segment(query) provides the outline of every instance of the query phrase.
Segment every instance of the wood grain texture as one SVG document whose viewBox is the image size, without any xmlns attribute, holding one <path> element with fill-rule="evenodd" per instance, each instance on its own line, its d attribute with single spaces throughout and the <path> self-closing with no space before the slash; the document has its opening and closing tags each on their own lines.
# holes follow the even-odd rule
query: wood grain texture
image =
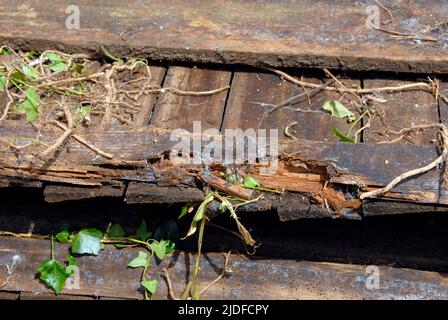
<svg viewBox="0 0 448 320">
<path fill-rule="evenodd" d="M 285 80 L 276 75 L 253 70 L 249 72 L 241 71 L 235 73 L 223 123 L 222 130 L 229 129 L 278 129 L 279 140 L 287 138 L 284 132 L 287 126 L 296 123 L 289 132 L 299 139 L 326 141 L 339 141 L 332 132 L 330 128 L 334 125 L 344 132 L 348 131 L 350 126 L 345 119 L 338 119 L 322 109 L 324 102 L 331 100 L 340 100 L 341 96 L 335 92 L 321 91 L 307 96 L 309 89 L 304 89 Z M 268 114 L 269 110 L 295 96 L 303 94 L 291 104 L 274 111 Z M 353 97 L 347 95 L 342 97 L 341 102 L 348 107 L 352 108 Z M 298 76 L 305 81 L 318 84 L 329 80 Z M 360 81 L 352 80 L 345 81 L 347 86 L 360 85 Z"/>
<path fill-rule="evenodd" d="M 193 121 L 200 121 L 201 132 L 210 129 L 214 129 L 219 130 L 223 116 L 227 94 L 227 90 L 215 94 L 203 96 L 179 95 L 168 91 L 161 94 L 155 107 L 153 116 L 151 120 L 151 125 L 171 130 L 180 129 L 185 129 L 191 132 L 193 131 Z M 229 86 L 231 76 L 231 72 L 217 69 L 191 67 L 173 66 L 169 68 L 164 84 L 164 88 L 176 88 L 180 90 L 197 92 L 202 91 L 209 91 Z"/>
<path fill-rule="evenodd" d="M 448 280 L 438 273 L 395 268 L 380 266 L 382 287 L 378 290 L 370 290 L 366 288 L 366 266 L 281 260 L 252 260 L 236 255 L 230 255 L 228 266 L 231 272 L 202 295 L 202 299 L 255 299 L 259 300 L 280 299 L 448 299 Z M 139 292 L 140 270 L 126 268 L 128 262 L 137 255 L 138 248 L 118 250 L 108 246 L 98 257 L 84 256 L 77 259 L 80 272 L 80 289 L 64 289 L 61 294 L 68 295 L 96 297 L 100 296 L 141 299 L 143 295 Z M 20 259 L 15 272 L 3 291 L 26 291 L 33 297 L 40 295 L 47 296 L 52 292 L 35 278 L 35 269 L 48 255 L 48 241 L 6 238 L 2 238 L 0 245 L 0 265 L 4 266 L 9 263 L 13 255 L 18 255 Z M 194 255 L 181 251 L 177 251 L 156 267 L 154 263 L 149 272 L 152 277 L 160 280 L 160 286 L 153 299 L 167 299 L 166 283 L 161 275 L 163 268 L 167 268 L 172 280 L 175 293 L 180 294 L 191 277 L 195 259 Z M 215 279 L 222 271 L 224 259 L 222 254 L 207 253 L 203 255 L 200 261 L 201 269 L 198 280 L 201 286 Z M 56 258 L 63 260 L 66 254 L 66 247 L 56 244 Z"/>
<path fill-rule="evenodd" d="M 447 101 L 440 99 L 439 100 L 439 106 L 441 122 L 445 124 L 446 125 L 448 125 L 448 101 Z M 440 91 L 444 96 L 448 98 L 448 81 L 444 81 L 440 83 Z"/>
<path fill-rule="evenodd" d="M 326 1 L 299 0 L 259 1 L 253 2 L 234 0 L 221 1 L 211 0 L 206 7 L 200 0 L 179 1 L 175 0 L 138 1 L 126 4 L 118 0 L 95 2 L 85 0 L 77 1 L 81 18 L 79 30 L 69 30 L 64 26 L 67 18 L 66 7 L 73 3 L 67 0 L 45 1 L 23 1 L 1 0 L 0 23 L 3 27 L 0 32 L 0 41 L 34 49 L 57 48 L 68 51 L 98 52 L 101 46 L 107 46 L 114 55 L 138 55 L 156 59 L 224 63 L 241 63 L 253 65 L 268 65 L 276 67 L 317 67 L 340 68 L 352 70 L 381 70 L 430 73 L 435 72 L 444 73 L 448 71 L 447 59 L 445 52 L 447 41 L 442 32 L 424 33 L 425 29 L 447 19 L 448 9 L 443 0 L 381 1 L 394 15 L 393 23 L 386 24 L 390 19 L 386 12 L 379 8 L 381 27 L 408 34 L 433 36 L 438 42 L 423 42 L 396 38 L 366 25 L 370 17 L 366 7 L 374 3 L 367 0 L 354 2 L 350 0 Z"/>
<path fill-rule="evenodd" d="M 169 131 L 149 127 L 134 130 L 87 134 L 86 139 L 101 149 L 111 153 L 116 157 L 112 160 L 102 158 L 76 142 L 70 141 L 67 146 L 51 164 L 39 165 L 37 161 L 32 163 L 21 155 L 7 149 L 0 150 L 2 159 L 0 174 L 6 181 L 9 177 L 15 179 L 44 181 L 82 186 L 98 187 L 103 185 L 118 186 L 124 181 L 143 182 L 166 186 L 176 187 L 180 186 L 198 188 L 195 176 L 204 169 L 200 164 L 181 164 L 175 165 L 167 160 L 163 161 L 163 155 L 169 155 L 177 141 L 172 141 Z M 289 163 L 293 172 L 299 170 L 320 174 L 331 183 L 356 186 L 360 188 L 377 188 L 385 185 L 401 173 L 426 165 L 439 156 L 436 145 L 420 146 L 413 145 L 363 144 L 335 143 L 303 140 L 293 141 L 284 140 L 279 145 L 279 163 Z M 448 204 L 447 192 L 441 183 L 442 170 L 438 168 L 404 182 L 383 198 L 408 201 L 415 203 Z M 21 136 L 33 136 L 34 129 L 29 126 L 19 127 L 5 124 L 0 129 L 0 134 L 6 137 Z M 210 159 L 221 165 L 226 149 L 235 150 L 233 144 L 227 145 L 223 143 L 222 154 L 215 153 Z M 54 132 L 41 130 L 43 140 L 54 136 Z M 297 191 L 299 184 L 285 184 L 285 190 Z M 203 137 L 201 150 L 210 141 L 210 137 Z M 259 166 L 253 166 L 249 171 L 256 174 L 259 170 Z M 217 142 L 223 136 L 216 136 Z M 154 165 L 148 164 L 149 159 Z M 245 145 L 243 150 L 248 151 Z M 33 151 L 31 146 L 28 152 Z"/>
<path fill-rule="evenodd" d="M 398 136 L 389 133 L 392 131 L 400 131 L 401 129 L 423 124 L 433 124 L 439 122 L 438 106 L 434 96 L 429 92 L 418 90 L 412 90 L 395 93 L 389 93 L 377 95 L 378 98 L 388 100 L 384 103 L 374 103 L 371 107 L 377 115 L 372 119 L 370 128 L 364 131 L 364 141 L 375 143 L 381 141 L 388 141 Z M 419 145 L 428 144 L 437 139 L 436 130 L 420 130 L 399 142 L 401 143 L 414 143 Z M 399 86 L 412 83 L 417 81 L 384 80 L 376 79 L 365 79 L 364 84 L 365 88 L 372 88 L 390 86 Z"/>
<path fill-rule="evenodd" d="M 150 94 L 148 95 L 144 95 L 138 99 L 137 103 L 141 106 L 141 110 L 137 113 L 134 116 L 133 122 L 138 126 L 148 125 L 151 118 L 154 106 L 157 100 L 158 94 Z M 159 66 L 150 66 L 151 80 L 149 85 L 153 87 L 160 87 L 165 76 L 166 72 L 166 68 Z M 136 78 L 148 76 L 143 73 L 138 73 L 135 77 Z M 141 85 L 146 81 L 144 80 L 134 83 L 134 85 Z"/>
</svg>

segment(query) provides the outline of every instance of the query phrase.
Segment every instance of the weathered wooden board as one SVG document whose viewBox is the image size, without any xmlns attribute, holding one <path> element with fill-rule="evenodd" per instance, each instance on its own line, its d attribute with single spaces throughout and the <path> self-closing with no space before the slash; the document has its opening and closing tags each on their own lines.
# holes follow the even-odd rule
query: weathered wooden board
<svg viewBox="0 0 448 320">
<path fill-rule="evenodd" d="M 227 129 L 278 129 L 280 139 L 286 139 L 285 132 L 286 127 L 291 126 L 289 133 L 301 139 L 327 141 L 338 141 L 330 129 L 334 125 L 342 131 L 346 132 L 350 127 L 344 119 L 338 119 L 322 109 L 323 102 L 330 100 L 338 100 L 342 97 L 334 92 L 322 91 L 311 93 L 312 90 L 302 88 L 278 77 L 272 73 L 236 71 L 234 76 L 222 128 L 223 132 Z M 316 78 L 302 77 L 304 81 L 318 84 L 329 79 L 320 80 Z M 341 102 L 350 108 L 353 97 L 349 96 L 343 96 Z M 276 109 L 279 105 L 298 95 L 302 95 L 283 107 Z M 360 85 L 359 81 L 349 79 L 346 86 Z"/>
<path fill-rule="evenodd" d="M 156 94 L 151 94 L 147 95 L 144 95 L 138 99 L 137 103 L 141 106 L 141 110 L 134 116 L 133 122 L 138 126 L 148 125 L 151 118 L 152 114 L 158 95 Z M 166 74 L 166 68 L 159 66 L 150 66 L 150 73 L 151 78 L 150 85 L 153 87 L 161 87 L 163 81 Z M 136 79 L 140 77 L 147 77 L 147 75 L 141 72 L 134 76 Z M 143 81 L 133 83 L 135 85 L 140 85 L 146 80 L 141 80 Z"/>
<path fill-rule="evenodd" d="M 163 186 L 174 186 L 197 187 L 195 175 L 204 169 L 201 165 L 173 165 L 168 161 L 163 162 L 161 156 L 168 155 L 177 141 L 172 140 L 168 131 L 151 127 L 134 130 L 87 134 L 86 139 L 99 148 L 114 155 L 116 159 L 110 160 L 103 158 L 76 142 L 70 141 L 66 150 L 62 150 L 54 163 L 43 166 L 37 162 L 33 164 L 8 149 L 1 150 L 2 160 L 0 175 L 4 177 L 20 178 L 26 180 L 36 180 L 84 186 L 97 187 L 104 185 L 117 186 L 124 181 L 153 183 Z M 280 163 L 285 165 L 285 170 L 299 179 L 300 183 L 296 185 L 292 184 L 292 191 L 298 191 L 297 187 L 310 179 L 302 172 L 319 174 L 330 182 L 362 188 L 383 186 L 400 174 L 427 164 L 439 156 L 436 145 L 421 146 L 409 145 L 384 145 L 333 143 L 303 140 L 297 141 L 285 141 L 281 142 L 279 147 Z M 446 192 L 440 181 L 442 171 L 438 168 L 402 183 L 396 187 L 393 193 L 386 195 L 385 198 L 406 200 L 414 203 L 447 204 Z M 19 128 L 5 124 L 0 129 L 0 134 L 5 137 L 24 136 L 33 136 L 35 130 L 29 126 Z M 212 157 L 218 163 L 222 163 L 223 155 L 215 153 Z M 55 137 L 51 130 L 40 132 L 46 138 Z M 224 151 L 228 148 L 235 150 L 233 145 L 224 145 Z M 250 172 L 257 173 L 258 169 L 255 165 Z M 202 149 L 207 143 L 205 138 L 202 142 Z M 151 166 L 147 160 L 156 161 Z M 289 185 L 285 185 L 285 189 L 289 190 Z M 310 182 L 316 184 L 315 178 Z"/>
<path fill-rule="evenodd" d="M 445 124 L 446 125 L 448 125 L 448 101 L 442 100 L 444 99 L 439 99 L 439 106 L 441 122 Z M 440 83 L 440 91 L 448 100 L 448 81 L 443 81 L 445 82 Z"/>
<path fill-rule="evenodd" d="M 364 133 L 364 141 L 375 143 L 381 141 L 388 141 L 399 136 L 390 133 L 391 130 L 397 132 L 402 129 L 418 125 L 439 123 L 439 119 L 438 106 L 434 96 L 429 92 L 418 90 L 412 90 L 395 93 L 378 94 L 376 98 L 388 100 L 384 103 L 375 103 L 371 107 L 375 115 L 371 122 L 370 126 Z M 399 142 L 402 143 L 431 144 L 431 141 L 437 140 L 436 130 L 421 130 Z M 371 79 L 364 79 L 364 88 L 372 88 L 390 86 L 399 86 L 413 83 L 414 81 L 386 80 Z"/>
<path fill-rule="evenodd" d="M 252 2 L 211 0 L 206 7 L 198 0 L 179 1 L 175 0 L 139 1 L 126 4 L 118 0 L 95 2 L 84 0 L 77 2 L 80 20 L 79 29 L 67 29 L 66 20 L 71 28 L 73 11 L 66 7 L 74 3 L 67 0 L 47 1 L 22 1 L 20 5 L 11 0 L 2 0 L 0 18 L 0 42 L 36 49 L 56 48 L 68 51 L 99 51 L 101 46 L 107 46 L 115 55 L 135 55 L 161 59 L 202 62 L 235 63 L 289 67 L 317 67 L 340 68 L 352 70 L 380 70 L 433 73 L 446 73 L 448 69 L 446 50 L 447 40 L 441 29 L 425 34 L 426 29 L 446 20 L 448 9 L 444 0 L 381 1 L 393 15 L 392 24 L 388 13 L 375 3 L 367 0 L 354 2 L 349 0 L 325 1 L 299 0 L 261 1 Z M 434 37 L 435 42 L 398 38 L 375 29 L 377 26 L 402 33 Z"/>
<path fill-rule="evenodd" d="M 120 197 L 124 196 L 125 187 L 124 183 L 120 185 L 112 186 L 109 185 L 95 188 L 85 187 L 78 187 L 59 185 L 46 185 L 44 192 L 45 200 L 50 203 L 55 202 L 65 201 L 78 200 L 101 197 Z"/>
<path fill-rule="evenodd" d="M 227 272 L 224 278 L 211 287 L 203 294 L 202 299 L 260 299 L 264 300 L 275 299 L 448 299 L 448 282 L 444 276 L 437 273 L 379 266 L 380 276 L 380 289 L 370 291 L 366 286 L 370 273 L 365 266 L 328 263 L 300 262 L 284 260 L 252 260 L 236 255 L 230 255 Z M 141 299 L 143 295 L 139 292 L 140 270 L 126 268 L 127 264 L 137 253 L 138 249 L 128 249 L 118 250 L 108 246 L 98 257 L 84 256 L 77 260 L 80 271 L 79 289 L 64 289 L 61 294 L 81 296 L 131 298 Z M 11 262 L 14 255 L 18 256 L 16 270 L 2 290 L 28 292 L 24 296 L 46 295 L 51 291 L 35 278 L 35 270 L 42 261 L 48 257 L 48 241 L 42 240 L 3 238 L 0 244 L 0 265 L 4 267 Z M 176 251 L 173 255 L 150 271 L 151 276 L 160 280 L 160 288 L 153 298 L 158 299 L 168 299 L 167 285 L 163 278 L 163 268 L 167 268 L 173 285 L 173 292 L 179 297 L 192 273 L 196 256 L 185 252 Z M 216 278 L 223 271 L 224 255 L 208 253 L 203 255 L 200 261 L 199 283 L 202 287 Z M 56 258 L 63 260 L 67 252 L 65 246 L 56 244 Z"/>
<path fill-rule="evenodd" d="M 193 121 L 200 121 L 201 125 L 201 132 L 210 129 L 214 129 L 219 130 L 222 121 L 227 95 L 227 90 L 215 94 L 206 96 L 179 95 L 168 91 L 161 94 L 154 109 L 154 113 L 151 120 L 151 125 L 171 130 L 180 129 L 185 129 L 191 132 L 193 131 Z M 230 85 L 231 72 L 217 69 L 192 67 L 171 66 L 168 71 L 164 84 L 164 88 L 176 88 L 180 90 L 194 92 L 209 91 L 226 87 Z"/>
</svg>

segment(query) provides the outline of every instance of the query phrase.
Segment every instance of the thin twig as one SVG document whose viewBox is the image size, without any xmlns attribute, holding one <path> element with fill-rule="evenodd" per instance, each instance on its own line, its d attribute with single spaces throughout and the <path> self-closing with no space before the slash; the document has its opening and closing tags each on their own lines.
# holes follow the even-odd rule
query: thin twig
<svg viewBox="0 0 448 320">
<path fill-rule="evenodd" d="M 372 88 L 338 88 L 331 86 L 327 86 L 321 89 L 328 91 L 333 91 L 347 93 L 363 94 L 386 93 L 400 92 L 406 90 L 425 89 L 432 92 L 432 87 L 430 84 L 423 82 L 417 82 L 419 83 L 414 83 L 397 86 L 384 87 Z M 269 68 L 265 68 L 265 69 L 277 74 L 287 80 L 298 85 L 310 88 L 318 88 L 322 85 L 302 81 L 295 78 L 282 71 L 275 69 Z"/>
<path fill-rule="evenodd" d="M 384 10 L 389 14 L 391 21 L 392 24 L 394 22 L 394 18 L 392 12 L 390 10 L 377 0 L 374 1 Z"/>
<path fill-rule="evenodd" d="M 208 289 L 214 285 L 224 277 L 228 271 L 227 267 L 231 251 L 229 251 L 225 256 L 223 270 L 219 276 L 208 284 L 200 291 L 200 295 L 202 296 Z"/>
<path fill-rule="evenodd" d="M 72 134 L 71 137 L 87 147 L 98 154 L 108 159 L 113 159 L 114 156 L 111 154 L 105 152 L 96 147 L 92 144 L 87 141 L 83 138 L 76 134 Z M 63 124 L 56 120 L 53 122 L 61 128 L 65 130 L 68 128 Z"/>
<path fill-rule="evenodd" d="M 425 36 L 421 36 L 410 34 L 408 34 L 392 30 L 381 28 L 375 28 L 375 29 L 385 33 L 387 33 L 399 38 L 403 39 L 418 40 L 430 42 L 438 42 L 438 40 L 432 37 Z"/>
</svg>

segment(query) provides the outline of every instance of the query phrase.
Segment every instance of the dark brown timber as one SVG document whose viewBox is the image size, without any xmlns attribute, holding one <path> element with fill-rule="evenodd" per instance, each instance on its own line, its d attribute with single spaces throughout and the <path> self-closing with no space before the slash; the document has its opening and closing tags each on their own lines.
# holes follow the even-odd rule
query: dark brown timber
<svg viewBox="0 0 448 320">
<path fill-rule="evenodd" d="M 332 263 L 320 263 L 301 261 L 250 259 L 234 254 L 229 257 L 226 275 L 202 295 L 202 299 L 259 299 L 263 300 L 280 299 L 448 299 L 448 282 L 444 276 L 439 273 L 379 266 L 381 288 L 375 290 L 367 289 L 366 282 L 373 271 L 361 265 L 347 265 Z M 75 299 L 84 299 L 96 297 L 143 299 L 139 289 L 141 270 L 127 268 L 127 264 L 135 257 L 140 249 L 128 249 L 118 250 L 110 245 L 97 256 L 84 256 L 77 259 L 80 272 L 79 288 L 63 289 L 62 294 Z M 56 296 L 35 277 L 36 269 L 49 255 L 49 242 L 44 240 L 7 238 L 2 237 L 0 244 L 0 268 L 5 269 L 16 255 L 16 269 L 6 284 L 1 290 L 14 293 L 9 297 L 15 300 L 17 292 L 22 292 L 24 299 L 49 299 Z M 169 297 L 163 269 L 166 268 L 173 286 L 173 292 L 178 298 L 193 274 L 195 255 L 176 250 L 170 257 L 160 264 L 153 262 L 149 275 L 159 280 L 160 286 L 153 299 L 165 299 Z M 201 271 L 198 279 L 201 289 L 213 281 L 223 272 L 224 254 L 208 253 L 202 256 L 200 262 Z M 56 258 L 63 262 L 67 253 L 67 247 L 56 243 Z M 0 274 L 0 282 L 5 281 Z M 277 275 L 273 281 L 272 274 Z"/>
<path fill-rule="evenodd" d="M 104 46 L 117 56 L 142 56 L 156 59 L 233 64 L 237 63 L 278 67 L 320 67 L 369 71 L 374 70 L 433 73 L 448 73 L 448 59 L 446 53 L 447 40 L 440 29 L 426 32 L 432 26 L 446 20 L 448 9 L 445 0 L 409 1 L 400 2 L 385 0 L 381 2 L 394 16 L 393 24 L 384 10 L 377 6 L 379 17 L 375 20 L 370 6 L 375 2 L 343 0 L 336 1 L 291 0 L 269 1 L 225 1 L 211 0 L 205 7 L 200 0 L 168 0 L 125 2 L 118 0 L 95 2 L 84 0 L 76 2 L 80 15 L 80 29 L 68 29 L 65 21 L 72 22 L 74 11 L 66 12 L 66 8 L 74 3 L 68 0 L 44 1 L 23 1 L 1 0 L 0 26 L 0 42 L 35 49 L 54 48 L 66 51 L 82 51 L 96 53 Z M 377 30 L 376 27 L 412 36 L 403 37 Z M 436 41 L 422 41 L 418 36 L 429 37 Z"/>
</svg>

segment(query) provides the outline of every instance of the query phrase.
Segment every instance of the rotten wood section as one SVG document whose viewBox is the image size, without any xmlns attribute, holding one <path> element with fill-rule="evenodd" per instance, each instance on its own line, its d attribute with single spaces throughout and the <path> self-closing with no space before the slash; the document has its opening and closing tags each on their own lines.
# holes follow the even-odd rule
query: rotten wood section
<svg viewBox="0 0 448 320">
<path fill-rule="evenodd" d="M 254 129 L 272 129 L 279 130 L 279 139 L 287 138 L 287 134 L 300 139 L 327 141 L 339 141 L 330 129 L 334 125 L 342 131 L 347 132 L 350 126 L 345 119 L 338 119 L 322 109 L 324 102 L 330 100 L 337 100 L 341 98 L 338 93 L 319 90 L 313 90 L 302 88 L 271 73 L 259 72 L 235 71 L 222 128 L 223 134 L 226 129 L 239 129 L 243 130 Z M 320 79 L 298 75 L 304 81 L 318 84 L 327 82 L 329 79 Z M 353 97 L 347 95 L 342 97 L 341 102 L 348 107 L 352 107 Z M 355 80 L 348 80 L 344 81 L 348 87 L 360 86 L 360 82 Z"/>
<path fill-rule="evenodd" d="M 408 269 L 398 269 L 379 265 L 381 280 L 380 290 L 370 290 L 365 287 L 370 274 L 366 270 L 366 266 L 329 263 L 319 263 L 302 261 L 250 259 L 233 254 L 229 256 L 226 275 L 202 295 L 202 299 L 255 299 L 259 300 L 284 299 L 448 299 L 448 282 L 442 274 Z M 80 273 L 79 288 L 63 289 L 62 295 L 74 295 L 77 300 L 80 296 L 141 299 L 143 295 L 139 292 L 140 270 L 127 268 L 128 262 L 137 255 L 139 248 L 118 250 L 108 245 L 99 256 L 82 256 L 77 259 Z M 0 264 L 4 269 L 16 255 L 16 269 L 2 290 L 8 292 L 25 292 L 27 297 L 49 297 L 51 291 L 35 278 L 35 272 L 40 263 L 48 257 L 49 246 L 46 240 L 8 238 L 2 237 L 0 244 Z M 196 255 L 176 250 L 167 260 L 157 265 L 153 263 L 149 273 L 151 277 L 159 280 L 160 286 L 153 299 L 169 299 L 166 282 L 163 276 L 163 269 L 166 268 L 171 279 L 174 293 L 179 297 L 192 275 Z M 224 259 L 223 254 L 207 253 L 200 258 L 200 270 L 198 280 L 202 288 L 223 273 Z M 67 253 L 67 246 L 56 244 L 56 258 L 63 261 Z M 277 275 L 272 282 L 272 274 Z"/>
<path fill-rule="evenodd" d="M 386 101 L 383 103 L 373 101 L 373 105 L 370 106 L 373 116 L 369 128 L 364 131 L 363 141 L 374 143 L 389 141 L 400 136 L 390 132 L 399 132 L 402 129 L 425 124 L 434 124 L 439 123 L 439 116 L 438 105 L 433 95 L 429 92 L 418 90 L 409 90 L 401 92 L 393 93 L 377 94 L 375 98 Z M 437 140 L 436 130 L 420 130 L 400 141 L 400 143 L 411 143 L 419 145 L 430 144 Z M 414 83 L 417 81 L 384 80 L 382 79 L 364 79 L 364 88 L 371 88 L 391 86 L 396 87 Z M 367 121 L 367 117 L 365 117 L 365 122 Z M 428 79 L 421 79 L 424 81 Z"/>
<path fill-rule="evenodd" d="M 133 55 L 158 59 L 232 64 L 233 63 L 279 67 L 324 67 L 338 69 L 369 71 L 373 70 L 436 73 L 448 73 L 448 59 L 446 55 L 447 40 L 442 30 L 430 28 L 446 20 L 448 9 L 444 0 L 395 1 L 385 0 L 381 2 L 392 14 L 393 20 L 381 6 L 368 7 L 375 3 L 366 0 L 354 2 L 350 0 L 325 1 L 300 0 L 260 1 L 252 2 L 211 0 L 206 7 L 197 0 L 172 0 L 140 1 L 126 4 L 118 0 L 112 0 L 101 4 L 101 11 L 98 3 L 85 0 L 77 1 L 75 11 L 65 11 L 72 4 L 69 0 L 43 1 L 24 1 L 18 6 L 16 1 L 0 0 L 0 23 L 3 27 L 0 31 L 0 42 L 40 50 L 54 48 L 69 51 L 99 52 L 102 45 L 106 46 L 113 54 L 125 56 Z M 410 36 L 399 36 L 376 29 L 377 27 L 399 33 L 430 38 L 435 41 L 427 41 Z M 79 30 L 72 20 L 78 12 L 80 17 Z"/>
<path fill-rule="evenodd" d="M 120 190 L 125 183 L 147 183 L 146 190 L 125 196 L 132 202 L 142 203 L 155 201 L 155 197 L 161 197 L 161 193 L 167 193 L 162 202 L 183 202 L 188 196 L 198 199 L 207 184 L 226 189 L 226 182 L 220 178 L 219 171 L 224 170 L 223 161 L 226 155 L 234 151 L 237 142 L 225 143 L 223 136 L 194 136 L 187 134 L 173 137 L 170 132 L 159 128 L 150 127 L 133 130 L 86 134 L 85 139 L 99 148 L 115 156 L 112 160 L 105 159 L 76 141 L 70 140 L 54 160 L 43 162 L 37 158 L 31 158 L 6 148 L 1 149 L 0 177 L 4 180 L 41 181 L 53 184 L 71 185 L 77 187 L 99 189 L 106 186 Z M 270 158 L 269 154 L 257 157 L 260 163 L 246 166 L 246 172 L 257 177 L 267 186 L 284 189 L 302 203 L 303 210 L 296 210 L 296 217 L 313 216 L 312 211 L 317 208 L 322 216 L 345 217 L 362 214 L 361 203 L 358 198 L 359 193 L 384 186 L 401 173 L 426 165 L 437 157 L 439 151 L 435 145 L 420 146 L 403 144 L 392 145 L 388 144 L 355 144 L 301 140 L 282 140 L 279 145 L 279 157 L 277 170 L 271 175 L 264 175 L 260 170 Z M 437 168 L 402 183 L 380 198 L 385 200 L 406 201 L 411 208 L 414 204 L 429 204 L 443 207 L 448 204 L 447 193 L 441 179 L 443 170 Z M 170 159 L 171 152 L 179 142 L 179 138 L 190 140 L 201 139 L 199 152 L 209 156 L 210 172 L 201 163 L 185 162 L 181 159 Z M 285 196 L 266 194 L 259 206 L 246 206 L 253 211 L 276 209 L 293 202 Z M 5 122 L 0 131 L 2 137 L 32 137 L 37 134 L 31 124 L 19 128 L 10 122 Z M 40 133 L 44 140 L 55 140 L 55 131 L 42 129 Z M 222 150 L 211 153 L 208 144 L 211 140 L 221 142 Z M 234 189 L 231 193 L 246 199 L 251 197 L 243 193 L 248 190 Z M 247 144 L 242 144 L 242 155 L 249 159 Z M 28 154 L 38 153 L 38 147 L 29 147 Z M 193 154 L 195 150 L 188 146 L 184 153 Z M 134 192 L 142 188 L 131 184 L 130 190 Z M 155 187 L 166 187 L 155 191 Z"/>
</svg>

